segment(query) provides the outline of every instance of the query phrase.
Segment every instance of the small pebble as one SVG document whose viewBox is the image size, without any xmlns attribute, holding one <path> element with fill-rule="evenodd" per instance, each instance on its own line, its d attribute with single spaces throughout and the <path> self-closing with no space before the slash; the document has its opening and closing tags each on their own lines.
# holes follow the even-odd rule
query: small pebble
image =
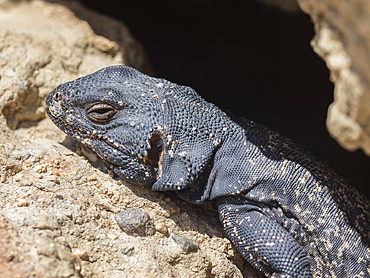
<svg viewBox="0 0 370 278">
<path fill-rule="evenodd" d="M 24 173 L 22 172 L 17 173 L 14 177 L 14 181 L 17 182 L 21 181 L 24 177 Z"/>
<path fill-rule="evenodd" d="M 20 199 L 19 201 L 18 199 L 17 206 L 19 207 L 28 206 L 29 205 L 28 201 L 24 199 Z"/>
<path fill-rule="evenodd" d="M 194 251 L 198 249 L 199 245 L 197 242 L 191 239 L 176 234 L 172 234 L 171 237 L 182 249 L 184 251 L 188 253 L 191 251 Z"/>
<path fill-rule="evenodd" d="M 163 215 L 164 217 L 168 218 L 172 215 L 171 214 L 170 210 L 164 210 Z"/>
<path fill-rule="evenodd" d="M 64 215 L 70 219 L 73 217 L 71 216 L 73 216 L 71 211 L 67 210 L 63 212 Z"/>
<path fill-rule="evenodd" d="M 38 165 L 34 167 L 33 170 L 34 172 L 39 173 L 45 173 L 47 168 L 46 165 Z"/>
<path fill-rule="evenodd" d="M 60 170 L 59 169 L 55 169 L 52 174 L 56 176 L 60 176 Z"/>
<path fill-rule="evenodd" d="M 170 213 L 171 215 L 176 214 L 180 212 L 180 208 L 178 206 L 174 205 L 174 206 L 170 208 Z"/>
<path fill-rule="evenodd" d="M 82 259 L 86 259 L 87 257 L 87 251 L 79 249 L 75 249 L 73 252 L 73 256 L 74 255 Z"/>
<path fill-rule="evenodd" d="M 122 248 L 121 253 L 125 255 L 130 256 L 134 253 L 134 246 L 129 245 L 127 246 Z"/>
<path fill-rule="evenodd" d="M 129 234 L 145 236 L 152 235 L 156 232 L 153 224 L 148 213 L 138 208 L 134 208 L 132 209 L 128 209 L 120 212 L 115 215 L 115 218 L 117 222 L 119 227 L 125 232 Z"/>
<path fill-rule="evenodd" d="M 97 179 L 97 177 L 95 176 L 90 176 L 88 179 L 88 181 L 96 181 Z"/>
<path fill-rule="evenodd" d="M 53 183 L 60 184 L 58 177 L 54 176 L 50 176 L 46 179 L 48 179 L 48 181 L 55 182 Z"/>
<path fill-rule="evenodd" d="M 123 203 L 127 204 L 127 205 L 131 203 L 131 201 L 130 200 L 125 198 L 123 201 Z"/>
<path fill-rule="evenodd" d="M 79 265 L 75 265 L 75 269 L 78 274 L 81 270 L 81 266 Z"/>
<path fill-rule="evenodd" d="M 36 195 L 33 194 L 29 196 L 31 200 L 37 201 L 39 197 L 40 196 Z"/>
<path fill-rule="evenodd" d="M 189 219 L 189 215 L 185 212 L 183 212 L 180 216 L 181 221 L 187 221 Z"/>
<path fill-rule="evenodd" d="M 168 229 L 165 223 L 161 222 L 159 222 L 155 224 L 155 229 L 159 232 L 163 233 L 163 234 L 167 233 Z"/>
<path fill-rule="evenodd" d="M 82 219 L 78 218 L 76 219 L 75 219 L 74 223 L 79 225 L 83 224 L 83 223 Z"/>
<path fill-rule="evenodd" d="M 56 194 L 54 197 L 56 199 L 60 200 L 64 200 L 64 199 L 63 195 Z"/>
<path fill-rule="evenodd" d="M 111 240 L 115 240 L 119 238 L 118 237 L 117 235 L 112 233 L 113 234 L 108 234 L 108 236 Z"/>
</svg>

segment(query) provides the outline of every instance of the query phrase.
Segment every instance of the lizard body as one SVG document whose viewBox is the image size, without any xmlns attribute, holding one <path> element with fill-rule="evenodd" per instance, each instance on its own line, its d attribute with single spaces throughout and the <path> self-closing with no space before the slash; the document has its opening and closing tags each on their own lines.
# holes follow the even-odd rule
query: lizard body
<svg viewBox="0 0 370 278">
<path fill-rule="evenodd" d="M 369 202 L 335 173 L 307 152 L 299 148 L 290 140 L 259 124 L 230 116 L 212 104 L 204 100 L 190 87 L 178 85 L 163 79 L 150 77 L 134 69 L 124 66 L 113 66 L 98 71 L 92 74 L 58 86 L 47 98 L 47 112 L 56 125 L 68 134 L 96 152 L 118 176 L 128 182 L 154 190 L 175 190 L 181 198 L 191 203 L 199 204 L 216 199 L 221 221 L 228 236 L 246 260 L 268 277 L 370 277 L 370 213 Z"/>
</svg>

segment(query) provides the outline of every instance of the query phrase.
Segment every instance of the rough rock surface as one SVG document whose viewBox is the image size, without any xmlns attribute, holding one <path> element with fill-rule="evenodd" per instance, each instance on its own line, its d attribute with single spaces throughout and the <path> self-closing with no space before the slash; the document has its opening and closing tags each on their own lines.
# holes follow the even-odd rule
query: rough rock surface
<svg viewBox="0 0 370 278">
<path fill-rule="evenodd" d="M 143 53 L 124 25 L 108 17 L 92 12 L 73 2 L 15 1 L 0 1 L 0 252 L 0 277 L 258 277 L 259 275 L 248 266 L 224 236 L 216 211 L 212 204 L 207 207 L 196 207 L 183 202 L 173 195 L 167 195 L 123 184 L 106 173 L 96 157 L 84 149 L 80 149 L 69 140 L 63 140 L 64 136 L 45 116 L 44 100 L 48 92 L 64 80 L 70 80 L 105 66 L 115 64 L 127 64 L 146 72 L 151 71 Z M 139 208 L 152 228 L 150 233 L 142 235 L 127 234 L 121 230 L 115 219 L 116 213 L 133 208 Z"/>
<path fill-rule="evenodd" d="M 335 83 L 334 101 L 330 106 L 328 111 L 327 126 L 332 136 L 347 150 L 355 150 L 361 147 L 366 154 L 370 156 L 370 61 L 370 2 L 365 0 L 350 1 L 346 0 L 298 0 L 301 9 L 310 15 L 314 25 L 316 34 L 312 42 L 313 48 L 325 61 L 331 72 L 331 80 Z"/>
</svg>

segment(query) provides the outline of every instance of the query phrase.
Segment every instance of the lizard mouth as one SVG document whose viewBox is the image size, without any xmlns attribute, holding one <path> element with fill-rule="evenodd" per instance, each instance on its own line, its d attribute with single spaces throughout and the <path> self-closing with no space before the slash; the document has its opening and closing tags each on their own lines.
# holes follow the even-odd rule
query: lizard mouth
<svg viewBox="0 0 370 278">
<path fill-rule="evenodd" d="M 148 154 L 143 159 L 145 164 L 160 169 L 163 155 L 163 151 L 164 147 L 163 142 L 163 135 L 159 133 L 154 133 L 150 139 L 150 149 L 148 149 Z"/>
</svg>

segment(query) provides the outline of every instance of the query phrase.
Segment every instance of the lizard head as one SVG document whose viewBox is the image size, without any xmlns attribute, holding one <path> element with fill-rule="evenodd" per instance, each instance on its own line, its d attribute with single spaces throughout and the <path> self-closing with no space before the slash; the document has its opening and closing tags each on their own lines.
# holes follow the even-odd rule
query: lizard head
<svg viewBox="0 0 370 278">
<path fill-rule="evenodd" d="M 90 75 L 60 85 L 50 93 L 46 100 L 47 112 L 52 121 L 64 132 L 91 149 L 100 156 L 115 173 L 128 182 L 148 187 L 152 185 L 158 174 L 158 165 L 160 161 L 162 152 L 163 138 L 161 134 L 161 111 L 160 98 L 156 90 L 161 89 L 166 81 L 158 79 L 150 78 L 136 70 L 125 66 L 114 66 L 105 68 Z"/>
<path fill-rule="evenodd" d="M 222 141 L 219 131 L 225 123 L 218 108 L 202 99 L 192 88 L 172 83 L 163 79 L 150 77 L 134 69 L 124 66 L 114 66 L 102 69 L 90 75 L 60 85 L 49 94 L 46 101 L 48 115 L 56 125 L 66 133 L 96 152 L 118 176 L 130 183 L 139 185 L 156 190 L 180 190 L 191 187 L 205 171 L 208 171 L 215 150 Z"/>
</svg>

